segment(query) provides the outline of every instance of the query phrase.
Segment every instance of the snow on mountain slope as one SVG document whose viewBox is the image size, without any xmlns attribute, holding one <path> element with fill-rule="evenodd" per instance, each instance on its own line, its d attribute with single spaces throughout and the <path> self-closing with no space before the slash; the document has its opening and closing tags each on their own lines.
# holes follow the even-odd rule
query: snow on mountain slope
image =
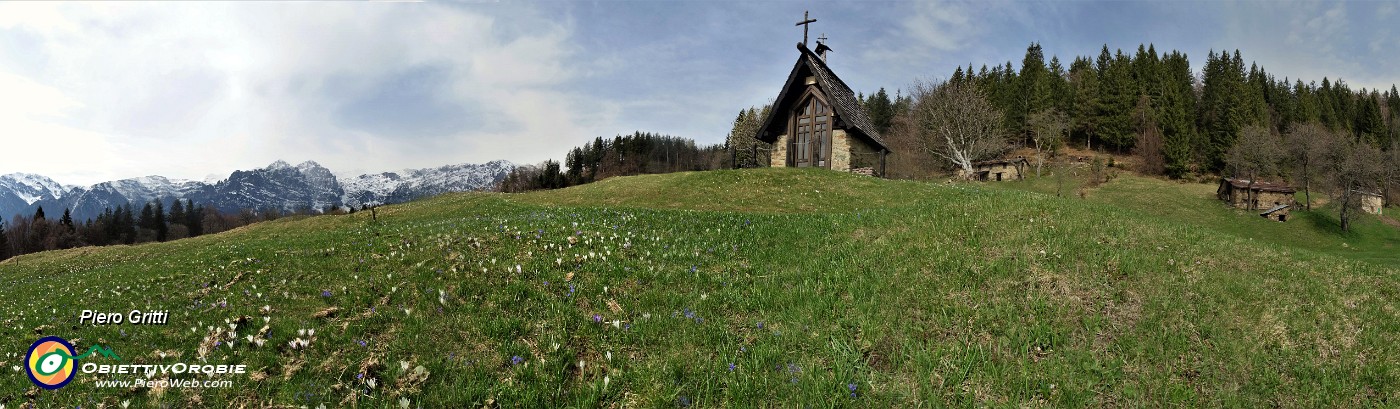
<svg viewBox="0 0 1400 409">
<path fill-rule="evenodd" d="M 135 207 L 159 198 L 167 205 L 174 200 L 189 200 L 227 212 L 234 212 L 241 209 L 293 211 L 306 210 L 319 211 L 329 207 L 397 203 L 442 193 L 488 189 L 500 182 L 515 166 L 508 161 L 496 161 L 480 164 L 463 164 L 339 178 L 328 169 L 311 160 L 294 166 L 280 159 L 263 168 L 235 171 L 226 178 L 208 177 L 203 181 L 172 179 L 156 175 L 105 182 L 85 187 L 64 186 L 44 176 L 20 173 L 0 176 L 0 217 L 31 213 L 38 207 L 53 209 L 71 209 L 74 218 L 80 220 L 94 217 L 105 209 L 131 204 Z"/>
<path fill-rule="evenodd" d="M 11 193 L 28 204 L 47 198 L 58 198 L 68 191 L 69 187 L 64 186 L 49 178 L 41 175 L 22 173 L 14 173 L 0 176 L 0 190 Z"/>
<path fill-rule="evenodd" d="M 341 200 L 344 205 L 353 206 L 373 205 L 387 203 L 396 203 L 449 192 L 475 191 L 492 188 L 502 180 L 515 166 L 507 161 L 499 160 L 482 164 L 468 164 L 448 165 L 436 168 L 414 169 L 407 169 L 398 173 L 390 172 L 363 175 L 343 181 L 344 195 Z"/>
</svg>

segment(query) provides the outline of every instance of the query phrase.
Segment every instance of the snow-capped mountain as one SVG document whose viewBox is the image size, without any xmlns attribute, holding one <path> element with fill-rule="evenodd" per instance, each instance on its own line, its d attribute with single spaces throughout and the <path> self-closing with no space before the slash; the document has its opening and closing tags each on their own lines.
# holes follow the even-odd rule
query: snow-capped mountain
<svg viewBox="0 0 1400 409">
<path fill-rule="evenodd" d="M 28 204 L 47 198 L 61 197 L 70 187 L 62 185 L 51 179 L 41 175 L 21 173 L 14 173 L 0 176 L 0 195 L 7 197 L 12 197 Z"/>
<path fill-rule="evenodd" d="M 0 176 L 0 210 L 17 209 L 23 209 L 38 201 L 60 198 L 64 196 L 70 188 L 62 185 L 45 176 L 21 173 L 13 173 Z M 10 215 L 8 211 L 0 214 L 1 215 Z"/>
<path fill-rule="evenodd" d="M 303 209 L 318 210 L 338 205 L 342 191 L 335 177 L 329 170 L 314 162 L 308 161 L 294 167 L 280 160 L 266 167 L 248 171 L 236 171 L 226 179 L 213 185 L 213 195 L 205 201 L 212 203 L 221 211 L 232 212 L 241 209 L 278 209 L 288 211 Z"/>
<path fill-rule="evenodd" d="M 515 166 L 508 161 L 495 161 L 484 164 L 465 164 L 362 175 L 342 180 L 325 167 L 309 160 L 295 166 L 279 160 L 263 168 L 236 171 L 221 180 L 193 181 L 150 176 L 105 182 L 85 187 L 65 186 L 41 175 L 15 174 L 0 176 L 0 215 L 7 219 L 16 214 L 31 214 L 39 207 L 46 207 L 46 213 L 57 214 L 66 207 L 78 221 L 94 217 L 105 209 L 130 204 L 134 206 L 159 198 L 168 206 L 174 200 L 189 200 L 227 212 L 235 212 L 242 209 L 295 211 L 309 209 L 318 211 L 333 206 L 356 206 L 397 203 L 442 193 L 489 189 L 499 183 Z"/>
<path fill-rule="evenodd" d="M 478 165 L 474 164 L 449 165 L 436 168 L 416 169 L 406 169 L 398 173 L 390 172 L 363 175 L 342 181 L 344 192 L 341 203 L 348 206 L 356 206 L 403 202 L 444 193 L 478 190 L 494 186 L 501 182 L 515 166 L 510 162 L 499 160 Z"/>
<path fill-rule="evenodd" d="M 38 202 L 32 207 L 45 206 L 51 210 L 63 208 L 70 209 L 74 217 L 80 220 L 95 216 L 107 208 L 113 208 L 128 203 L 144 203 L 161 197 L 167 204 L 175 198 L 193 198 L 198 197 L 207 190 L 208 186 L 201 182 L 167 178 L 160 176 L 147 176 L 99 183 L 88 187 L 75 187 L 62 197 Z"/>
</svg>

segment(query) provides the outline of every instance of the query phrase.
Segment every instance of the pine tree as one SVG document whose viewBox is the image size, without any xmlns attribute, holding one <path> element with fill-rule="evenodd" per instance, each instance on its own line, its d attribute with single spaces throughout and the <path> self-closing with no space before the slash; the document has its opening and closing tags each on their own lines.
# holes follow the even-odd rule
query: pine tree
<svg viewBox="0 0 1400 409">
<path fill-rule="evenodd" d="M 176 199 L 173 202 L 168 213 L 168 223 L 171 225 L 185 225 L 186 221 L 185 208 L 183 204 L 180 200 Z"/>
<path fill-rule="evenodd" d="M 3 220 L 0 220 L 0 260 L 8 259 L 11 255 L 10 245 L 9 244 L 5 224 Z"/>
<path fill-rule="evenodd" d="M 1355 134 L 1358 139 L 1378 147 L 1382 146 L 1382 142 L 1385 138 L 1385 126 L 1381 111 L 1379 95 L 1375 90 L 1368 94 L 1363 88 L 1357 111 L 1354 129 Z"/>
<path fill-rule="evenodd" d="M 1332 100 L 1333 94 L 1333 88 L 1329 79 L 1324 77 L 1320 86 L 1317 90 L 1318 113 L 1320 122 L 1330 130 L 1338 130 L 1338 116 L 1335 109 L 1336 107 Z"/>
<path fill-rule="evenodd" d="M 1394 84 L 1387 95 L 1386 102 L 1390 130 L 1389 135 L 1389 141 L 1384 146 L 1393 147 L 1400 145 L 1400 92 Z"/>
<path fill-rule="evenodd" d="M 1009 100 L 1010 104 L 1002 107 L 1011 117 L 1012 125 L 1009 129 L 1018 134 L 1023 142 L 1029 135 L 1030 127 L 1027 121 L 1028 114 L 1040 112 L 1051 107 L 1052 93 L 1049 72 L 1046 67 L 1042 49 L 1038 43 L 1032 43 L 1026 51 L 1019 74 L 1015 77 L 1017 93 L 1020 97 Z"/>
<path fill-rule="evenodd" d="M 43 209 L 42 206 L 38 206 L 33 218 L 36 221 L 45 219 L 45 214 Z"/>
<path fill-rule="evenodd" d="M 1199 107 L 1199 127 L 1204 134 L 1202 138 L 1207 141 L 1204 154 L 1207 166 L 1210 170 L 1219 171 L 1224 169 L 1226 152 L 1234 143 L 1239 132 L 1247 125 L 1245 111 L 1245 76 L 1238 51 L 1233 61 L 1225 51 L 1218 55 L 1212 52 L 1208 57 L 1204 71 L 1201 103 Z"/>
<path fill-rule="evenodd" d="M 154 213 L 154 209 L 150 202 L 146 202 L 142 208 L 141 213 L 137 222 L 137 226 L 142 229 L 155 230 L 154 224 L 155 218 Z"/>
<path fill-rule="evenodd" d="M 1162 131 L 1162 149 L 1164 173 L 1173 178 L 1181 178 L 1188 173 L 1192 160 L 1192 143 L 1195 139 L 1195 128 L 1192 117 L 1195 107 L 1194 81 L 1186 55 L 1175 51 L 1162 60 L 1163 79 L 1161 108 L 1158 112 Z"/>
<path fill-rule="evenodd" d="M 1133 133 L 1131 115 L 1136 101 L 1131 71 L 1131 59 L 1119 50 L 1114 56 L 1108 59 L 1101 55 L 1100 61 L 1110 61 L 1101 68 L 1101 79 L 1100 98 L 1096 111 L 1099 138 L 1109 147 L 1120 151 L 1134 146 L 1135 140 Z"/>
<path fill-rule="evenodd" d="M 195 237 L 203 234 L 203 215 L 204 211 L 203 207 L 196 207 L 191 199 L 186 199 L 185 210 L 186 208 L 186 215 L 185 224 L 189 231 L 189 237 Z"/>
<path fill-rule="evenodd" d="M 726 140 L 726 147 L 733 151 L 731 156 L 735 159 L 734 167 L 753 167 L 759 165 L 761 158 L 755 155 L 754 147 L 758 145 L 757 134 L 761 125 L 758 111 L 751 107 L 745 110 L 741 110 L 732 125 L 732 129 Z"/>
<path fill-rule="evenodd" d="M 129 202 L 118 209 L 118 214 L 117 223 L 121 242 L 127 244 L 133 244 L 136 239 L 138 231 L 134 213 Z"/>
<path fill-rule="evenodd" d="M 1295 101 L 1294 105 L 1295 109 L 1294 122 L 1299 123 L 1320 122 L 1318 103 L 1316 99 L 1315 84 L 1311 85 L 1304 85 L 1301 79 L 1295 81 L 1292 95 Z"/>
<path fill-rule="evenodd" d="M 1052 56 L 1049 68 L 1050 91 L 1051 99 L 1050 106 L 1060 112 L 1070 112 L 1071 99 L 1067 73 L 1060 60 L 1057 56 Z"/>
<path fill-rule="evenodd" d="M 71 232 L 75 230 L 71 216 L 70 209 L 66 208 L 65 209 L 60 221 L 60 225 L 64 227 L 67 231 Z"/>
<path fill-rule="evenodd" d="M 95 244 L 104 245 L 114 244 L 119 240 L 122 231 L 119 223 L 121 207 L 118 207 L 115 212 L 110 208 L 105 208 L 103 213 L 99 215 L 97 219 L 102 229 L 102 240 L 95 242 Z"/>
<path fill-rule="evenodd" d="M 158 197 L 155 201 L 155 205 L 153 215 L 154 216 L 153 225 L 156 232 L 156 240 L 159 242 L 164 242 L 168 235 L 168 227 L 163 204 L 161 200 Z"/>
<path fill-rule="evenodd" d="M 885 89 L 882 86 L 878 91 L 870 96 L 867 105 L 867 112 L 876 131 L 882 134 L 887 133 L 893 121 L 895 114 L 895 107 Z"/>
<path fill-rule="evenodd" d="M 1068 111 L 1071 122 L 1071 139 L 1083 139 L 1087 146 L 1092 146 L 1092 139 L 1097 137 L 1097 118 L 1094 114 L 1099 100 L 1099 85 L 1098 74 L 1092 62 L 1086 57 L 1079 57 L 1072 61 L 1069 74 L 1070 110 Z"/>
</svg>

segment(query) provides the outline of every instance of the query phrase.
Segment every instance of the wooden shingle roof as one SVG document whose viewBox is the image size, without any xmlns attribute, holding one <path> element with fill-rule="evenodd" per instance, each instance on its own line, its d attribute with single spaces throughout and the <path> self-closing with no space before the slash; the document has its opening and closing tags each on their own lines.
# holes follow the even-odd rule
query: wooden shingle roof
<svg viewBox="0 0 1400 409">
<path fill-rule="evenodd" d="M 1296 189 L 1285 184 L 1259 181 L 1255 181 L 1252 186 L 1253 190 L 1263 192 L 1281 193 L 1288 194 L 1295 193 Z M 1239 189 L 1250 189 L 1250 179 L 1223 178 L 1223 182 L 1227 183 L 1234 188 Z"/>
<path fill-rule="evenodd" d="M 788 79 L 777 98 L 773 108 L 759 129 L 757 139 L 769 143 L 775 142 L 778 135 L 785 134 L 787 125 L 784 120 L 797 102 L 790 100 L 801 95 L 801 90 L 795 90 L 795 86 L 806 76 L 801 73 L 808 73 L 815 78 L 817 87 L 825 94 L 839 121 L 837 125 L 842 125 L 848 133 L 867 140 L 876 149 L 889 150 L 856 98 L 854 92 L 838 77 L 831 70 L 821 58 L 802 43 L 797 44 L 800 55 Z"/>
</svg>

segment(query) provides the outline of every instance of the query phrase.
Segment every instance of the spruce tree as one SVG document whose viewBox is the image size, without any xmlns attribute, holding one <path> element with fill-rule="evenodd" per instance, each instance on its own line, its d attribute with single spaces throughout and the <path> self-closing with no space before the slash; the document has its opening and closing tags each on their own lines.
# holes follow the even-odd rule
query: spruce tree
<svg viewBox="0 0 1400 409">
<path fill-rule="evenodd" d="M 1386 98 L 1386 103 L 1388 114 L 1390 131 L 1389 134 L 1389 141 L 1384 146 L 1393 147 L 1400 143 L 1400 94 L 1395 85 L 1393 85 Z"/>
<path fill-rule="evenodd" d="M 177 199 L 178 200 L 174 200 L 167 215 L 168 224 L 173 225 L 185 225 L 186 223 L 185 208 L 183 202 Z"/>
<path fill-rule="evenodd" d="M 71 232 L 75 230 L 75 229 L 69 208 L 65 208 L 64 212 L 61 218 L 60 223 L 67 231 Z"/>
<path fill-rule="evenodd" d="M 136 240 L 139 231 L 136 221 L 136 215 L 129 203 L 124 205 L 123 210 L 123 216 L 119 223 L 122 230 L 122 241 L 127 244 L 133 244 Z"/>
<path fill-rule="evenodd" d="M 155 201 L 155 205 L 153 215 L 154 216 L 153 225 L 156 232 L 156 240 L 159 242 L 164 242 L 168 235 L 168 226 L 166 222 L 166 216 L 163 204 L 161 200 L 158 197 Z"/>
<path fill-rule="evenodd" d="M 45 214 L 43 209 L 42 206 L 38 206 L 36 211 L 32 219 L 36 221 L 40 220 L 44 220 L 45 218 Z"/>
<path fill-rule="evenodd" d="M 186 219 L 185 223 L 189 231 L 189 237 L 195 237 L 203 234 L 203 216 L 204 210 L 203 206 L 197 207 L 194 204 L 191 199 L 186 199 L 185 209 L 187 209 L 186 214 Z"/>
<path fill-rule="evenodd" d="M 147 202 L 142 208 L 141 213 L 137 222 L 137 226 L 142 229 L 155 230 L 155 220 L 154 209 L 151 203 Z"/>
<path fill-rule="evenodd" d="M 878 133 L 887 133 L 893 121 L 895 114 L 895 108 L 893 103 L 885 89 L 882 86 L 878 91 L 870 96 L 867 106 L 867 112 Z"/>
<path fill-rule="evenodd" d="M 1189 171 L 1193 154 L 1192 146 L 1195 139 L 1195 126 L 1192 119 L 1195 105 L 1194 81 L 1187 57 L 1183 54 L 1174 51 L 1162 60 L 1162 70 L 1163 76 L 1161 108 L 1159 117 L 1162 131 L 1162 152 L 1164 163 L 1164 172 L 1170 177 L 1181 178 Z"/>
<path fill-rule="evenodd" d="M 1071 139 L 1083 139 L 1087 146 L 1092 146 L 1092 139 L 1097 137 L 1097 125 L 1095 113 L 1099 98 L 1099 87 L 1098 74 L 1092 62 L 1086 57 L 1078 57 L 1071 64 L 1069 75 L 1070 108 L 1068 112 L 1071 122 Z"/>
<path fill-rule="evenodd" d="M 1358 139 L 1378 147 L 1382 146 L 1381 142 L 1385 140 L 1385 125 L 1382 115 L 1379 94 L 1373 91 L 1368 94 L 1363 88 L 1357 112 L 1354 129 L 1355 134 Z"/>
<path fill-rule="evenodd" d="M 6 227 L 3 220 L 0 220 L 0 260 L 8 259 L 11 256 L 11 252 L 6 230 Z"/>
<path fill-rule="evenodd" d="M 1120 151 L 1134 146 L 1135 138 L 1133 134 L 1131 115 L 1135 105 L 1136 95 L 1131 72 L 1131 59 L 1119 50 L 1101 70 L 1100 81 L 1101 79 L 1100 98 L 1096 113 L 1098 117 L 1098 135 L 1108 147 Z"/>
<path fill-rule="evenodd" d="M 1212 52 L 1208 57 L 1204 71 L 1202 94 L 1198 120 L 1206 143 L 1204 154 L 1207 168 L 1214 171 L 1224 170 L 1226 151 L 1233 146 L 1238 133 L 1246 126 L 1245 103 L 1245 74 L 1237 52 L 1234 60 L 1225 51 L 1218 55 Z"/>
<path fill-rule="evenodd" d="M 1301 80 L 1297 80 L 1294 86 L 1293 95 L 1295 99 L 1295 121 L 1298 123 L 1321 122 L 1316 93 L 1316 84 L 1304 85 Z"/>
<path fill-rule="evenodd" d="M 1049 68 L 1049 74 L 1048 79 L 1050 83 L 1050 106 L 1060 112 L 1069 112 L 1071 103 L 1070 90 L 1066 72 L 1064 67 L 1057 56 L 1052 56 Z"/>
<path fill-rule="evenodd" d="M 1042 49 L 1038 43 L 1032 43 L 1026 51 L 1019 74 L 1015 78 L 1018 98 L 1009 100 L 1010 104 L 1002 107 L 1012 118 L 1013 127 L 1009 128 L 1014 132 L 1024 141 L 1031 131 L 1027 119 L 1030 114 L 1040 112 L 1052 106 L 1052 92 L 1048 69 L 1046 67 Z"/>
</svg>

